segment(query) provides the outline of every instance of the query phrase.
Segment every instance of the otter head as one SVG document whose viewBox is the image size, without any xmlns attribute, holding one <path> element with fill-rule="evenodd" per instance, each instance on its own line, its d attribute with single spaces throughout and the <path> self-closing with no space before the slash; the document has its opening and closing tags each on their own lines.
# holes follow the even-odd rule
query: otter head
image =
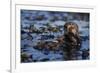
<svg viewBox="0 0 100 73">
<path fill-rule="evenodd" d="M 78 25 L 77 24 L 72 22 L 67 22 L 69 23 L 65 23 L 64 27 L 64 31 L 66 35 L 67 34 L 71 33 L 75 35 L 78 33 Z"/>
</svg>

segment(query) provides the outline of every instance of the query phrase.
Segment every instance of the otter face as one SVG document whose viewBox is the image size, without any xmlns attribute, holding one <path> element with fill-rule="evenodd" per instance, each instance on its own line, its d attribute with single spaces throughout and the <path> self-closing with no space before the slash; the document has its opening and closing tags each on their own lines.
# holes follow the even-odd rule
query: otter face
<svg viewBox="0 0 100 73">
<path fill-rule="evenodd" d="M 71 23 L 67 23 L 64 25 L 65 33 L 66 34 L 71 33 L 75 35 L 75 33 L 76 35 L 78 31 L 78 27 L 77 24 L 70 22 Z"/>
<path fill-rule="evenodd" d="M 73 26 L 71 26 L 67 29 L 70 31 L 67 32 L 73 33 L 75 35 L 77 33 L 77 29 Z"/>
</svg>

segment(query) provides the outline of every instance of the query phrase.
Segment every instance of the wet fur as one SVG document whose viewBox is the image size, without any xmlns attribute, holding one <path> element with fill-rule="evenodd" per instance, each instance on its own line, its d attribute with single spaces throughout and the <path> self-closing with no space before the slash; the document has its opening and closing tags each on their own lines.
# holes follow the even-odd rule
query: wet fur
<svg viewBox="0 0 100 73">
<path fill-rule="evenodd" d="M 67 60 L 74 60 L 75 59 L 76 61 L 76 57 L 77 58 L 75 54 L 76 54 L 76 52 L 80 49 L 81 45 L 81 40 L 79 34 L 79 29 L 77 24 L 70 22 L 68 24 L 67 22 L 64 26 L 64 48 L 63 46 L 64 53 L 64 59 Z"/>
</svg>

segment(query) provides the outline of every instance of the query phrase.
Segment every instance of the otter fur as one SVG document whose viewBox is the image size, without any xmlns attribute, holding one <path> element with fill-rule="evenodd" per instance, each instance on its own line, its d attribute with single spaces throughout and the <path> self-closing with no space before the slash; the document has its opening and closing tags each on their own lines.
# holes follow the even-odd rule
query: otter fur
<svg viewBox="0 0 100 73">
<path fill-rule="evenodd" d="M 76 54 L 79 49 L 80 49 L 81 45 L 81 39 L 79 35 L 79 28 L 77 24 L 72 22 L 67 22 L 69 23 L 65 23 L 64 28 L 64 43 L 63 50 L 64 54 L 63 54 L 64 56 L 64 60 L 76 60 L 77 58 Z"/>
</svg>

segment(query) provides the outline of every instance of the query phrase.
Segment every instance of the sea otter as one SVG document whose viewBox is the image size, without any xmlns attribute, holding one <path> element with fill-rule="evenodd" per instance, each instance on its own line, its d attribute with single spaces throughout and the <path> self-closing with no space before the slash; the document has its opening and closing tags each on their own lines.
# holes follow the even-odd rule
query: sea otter
<svg viewBox="0 0 100 73">
<path fill-rule="evenodd" d="M 63 53 L 64 57 L 64 60 L 76 60 L 77 59 L 76 52 L 80 49 L 81 45 L 81 39 L 79 35 L 79 28 L 77 24 L 72 22 L 67 22 L 66 24 L 65 22 L 64 29 L 64 42 L 63 51 L 64 55 Z"/>
</svg>

